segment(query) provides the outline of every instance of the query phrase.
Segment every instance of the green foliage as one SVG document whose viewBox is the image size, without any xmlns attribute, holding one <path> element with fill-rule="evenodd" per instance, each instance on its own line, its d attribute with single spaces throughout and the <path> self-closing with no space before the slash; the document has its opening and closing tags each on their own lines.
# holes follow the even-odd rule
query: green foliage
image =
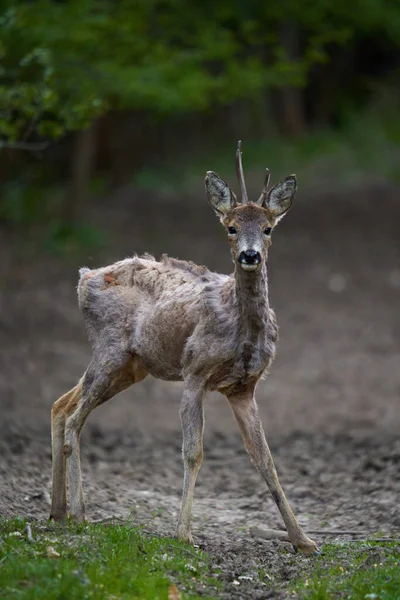
<svg viewBox="0 0 400 600">
<path fill-rule="evenodd" d="M 35 3 L 27 2 L 15 2 L 3 13 L 0 23 L 2 34 L 0 45 L 1 68 L 0 73 L 0 135 L 4 142 L 13 143 L 27 140 L 34 134 L 47 138 L 58 138 L 67 131 L 82 128 L 106 109 L 105 99 L 100 96 L 87 71 L 91 69 L 91 65 L 85 62 L 94 40 L 90 34 L 91 22 L 84 10 L 85 2 L 79 11 L 77 3 L 59 5 L 53 2 L 40 1 Z"/>
<path fill-rule="evenodd" d="M 28 543 L 25 523 L 21 518 L 10 521 L 0 521 L 0 598 L 27 600 L 41 599 L 52 600 L 80 600 L 84 598 L 122 600 L 134 598 L 145 600 L 163 600 L 168 597 L 168 590 L 171 583 L 175 582 L 181 591 L 183 598 L 199 598 L 196 589 L 201 590 L 201 597 L 205 600 L 204 592 L 214 592 L 217 582 L 208 576 L 208 557 L 202 552 L 166 538 L 151 538 L 142 534 L 139 529 L 128 525 L 69 525 L 65 526 L 32 524 L 33 542 Z M 49 546 L 59 554 L 59 558 L 49 556 Z"/>
<path fill-rule="evenodd" d="M 205 0 L 201 2 L 182 0 L 71 0 L 67 2 L 9 0 L 0 19 L 0 143 L 11 145 L 38 138 L 58 138 L 68 131 L 82 128 L 110 108 L 145 109 L 156 115 L 204 110 L 216 103 L 229 103 L 236 99 L 253 97 L 269 87 L 289 85 L 305 86 L 315 64 L 327 62 L 333 46 L 350 46 L 354 38 L 372 35 L 383 37 L 398 50 L 400 35 L 400 6 L 397 0 L 361 0 L 357 2 L 322 0 L 294 0 L 263 2 L 259 0 Z M 297 48 L 292 52 L 292 41 L 285 38 L 288 25 Z"/>
</svg>

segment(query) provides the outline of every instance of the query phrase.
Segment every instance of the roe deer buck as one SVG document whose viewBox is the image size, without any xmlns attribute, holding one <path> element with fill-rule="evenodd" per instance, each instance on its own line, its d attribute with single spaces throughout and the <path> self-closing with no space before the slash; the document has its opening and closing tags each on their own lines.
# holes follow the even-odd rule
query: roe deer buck
<svg viewBox="0 0 400 600">
<path fill-rule="evenodd" d="M 81 430 L 90 412 L 122 390 L 142 380 L 149 374 L 159 379 L 184 382 L 180 412 L 183 434 L 183 452 L 184 474 L 182 503 L 176 533 L 178 539 L 192 543 L 191 515 L 195 481 L 203 459 L 203 403 L 206 391 L 217 390 L 226 396 L 239 426 L 247 451 L 267 484 L 285 523 L 290 543 L 307 554 L 317 551 L 317 546 L 300 528 L 281 487 L 265 437 L 254 394 L 257 383 L 273 359 L 278 332 L 275 314 L 269 305 L 266 261 L 273 228 L 291 207 L 296 193 L 296 177 L 291 175 L 268 191 L 269 171 L 258 201 L 248 202 L 242 167 L 239 141 L 235 164 L 243 198 L 240 204 L 230 187 L 213 171 L 207 172 L 205 182 L 207 198 L 227 232 L 235 271 L 231 276 L 216 274 L 201 266 L 164 256 L 159 263 L 152 256 L 134 257 L 97 270 L 81 269 L 78 295 L 93 351 L 93 358 L 78 385 L 55 402 L 52 411 L 52 432 L 53 482 L 51 516 L 58 521 L 67 518 L 66 477 L 68 473 L 71 517 L 80 521 L 86 519 L 81 480 L 79 441 Z"/>
</svg>

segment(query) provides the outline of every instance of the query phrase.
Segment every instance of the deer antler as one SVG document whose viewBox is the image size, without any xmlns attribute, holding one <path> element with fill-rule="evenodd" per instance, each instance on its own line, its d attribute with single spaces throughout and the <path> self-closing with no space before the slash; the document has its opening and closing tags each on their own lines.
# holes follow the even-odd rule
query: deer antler
<svg viewBox="0 0 400 600">
<path fill-rule="evenodd" d="M 267 202 L 268 188 L 270 177 L 270 172 L 268 168 L 267 167 L 264 181 L 264 185 L 260 196 L 257 202 L 260 206 L 261 206 Z"/>
<path fill-rule="evenodd" d="M 241 193 L 241 199 L 243 204 L 248 204 L 248 198 L 246 188 L 243 171 L 241 153 L 241 141 L 238 141 L 238 146 L 236 154 L 236 169 L 238 181 L 240 185 Z"/>
</svg>

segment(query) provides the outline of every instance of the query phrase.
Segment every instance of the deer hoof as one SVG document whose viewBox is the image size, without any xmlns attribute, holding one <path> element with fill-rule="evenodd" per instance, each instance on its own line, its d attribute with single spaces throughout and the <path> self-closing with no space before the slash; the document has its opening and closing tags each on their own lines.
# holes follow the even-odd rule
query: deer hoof
<svg viewBox="0 0 400 600">
<path fill-rule="evenodd" d="M 192 534 L 189 532 L 181 532 L 177 530 L 175 538 L 179 541 L 193 546 L 194 544 L 194 540 Z"/>
<path fill-rule="evenodd" d="M 321 552 L 316 543 L 305 535 L 304 538 L 295 544 L 293 544 L 295 551 L 300 550 L 303 554 L 308 555 L 320 555 Z"/>
</svg>

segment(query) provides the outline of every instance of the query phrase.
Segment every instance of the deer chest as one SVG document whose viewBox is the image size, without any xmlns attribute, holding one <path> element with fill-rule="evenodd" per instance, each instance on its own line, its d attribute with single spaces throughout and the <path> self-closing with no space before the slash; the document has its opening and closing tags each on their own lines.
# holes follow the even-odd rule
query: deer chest
<svg viewBox="0 0 400 600">
<path fill-rule="evenodd" d="M 260 343 L 245 342 L 240 346 L 238 354 L 237 354 L 233 370 L 237 372 L 241 378 L 251 377 L 262 372 L 268 368 L 274 357 L 275 353 L 275 343 L 267 338 Z"/>
<path fill-rule="evenodd" d="M 248 380 L 256 380 L 260 378 L 265 370 L 270 366 L 275 354 L 275 344 L 272 340 L 267 343 L 261 344 L 252 344 L 248 342 L 241 344 L 235 353 L 234 357 L 221 363 L 214 371 L 208 383 L 211 389 L 222 389 L 239 383 L 243 383 Z"/>
</svg>

